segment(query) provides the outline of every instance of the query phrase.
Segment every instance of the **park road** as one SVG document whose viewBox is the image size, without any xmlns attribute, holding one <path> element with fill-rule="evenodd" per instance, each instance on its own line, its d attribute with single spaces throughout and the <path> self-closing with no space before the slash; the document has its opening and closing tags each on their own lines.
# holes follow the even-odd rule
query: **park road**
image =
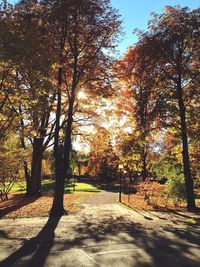
<svg viewBox="0 0 200 267">
<path fill-rule="evenodd" d="M 138 211 L 127 208 L 120 204 L 116 203 L 117 194 L 110 192 L 102 192 L 89 196 L 82 204 L 79 212 L 58 218 L 51 219 L 43 218 L 0 219 L 0 267 L 34 266 L 35 267 L 91 267 L 95 266 L 110 267 L 187 267 L 196 267 L 200 266 L 200 220 L 199 215 L 194 215 L 190 213 L 169 213 Z M 194 225 L 186 223 L 186 219 L 192 217 L 198 222 Z M 104 201 L 100 202 L 99 195 L 101 199 L 104 194 Z"/>
</svg>

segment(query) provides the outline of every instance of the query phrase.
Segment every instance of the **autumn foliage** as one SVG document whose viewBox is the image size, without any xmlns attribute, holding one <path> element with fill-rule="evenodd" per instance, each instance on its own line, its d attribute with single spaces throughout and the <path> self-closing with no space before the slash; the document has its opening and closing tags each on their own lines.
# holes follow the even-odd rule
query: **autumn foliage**
<svg viewBox="0 0 200 267">
<path fill-rule="evenodd" d="M 162 14 L 153 14 L 146 32 L 137 31 L 138 42 L 127 48 L 126 52 L 121 58 L 117 58 L 115 49 L 121 35 L 121 22 L 119 14 L 112 6 L 110 0 L 64 0 L 20 1 L 12 6 L 4 0 L 0 7 L 0 140 L 1 147 L 0 182 L 5 190 L 1 193 L 3 201 L 7 199 L 7 194 L 12 184 L 20 178 L 26 180 L 26 197 L 39 197 L 41 193 L 42 176 L 44 172 L 44 156 L 50 154 L 48 161 L 49 177 L 55 179 L 55 190 L 51 213 L 52 217 L 64 214 L 64 183 L 73 175 L 75 160 L 81 176 L 79 154 L 84 160 L 84 171 L 92 177 L 100 177 L 106 181 L 117 181 L 119 177 L 119 164 L 123 164 L 123 177 L 132 182 L 143 182 L 141 191 L 145 194 L 146 186 L 152 193 L 145 198 L 154 205 L 158 197 L 153 192 L 166 190 L 178 196 L 177 202 L 186 200 L 188 210 L 195 210 L 195 197 L 194 188 L 200 179 L 199 161 L 200 157 L 199 143 L 200 125 L 199 101 L 200 97 L 200 40 L 200 9 L 192 10 L 186 7 L 166 7 Z M 158 184 L 149 184 L 149 180 L 163 180 L 167 181 L 165 187 Z M 180 191 L 173 191 L 173 185 Z"/>
</svg>

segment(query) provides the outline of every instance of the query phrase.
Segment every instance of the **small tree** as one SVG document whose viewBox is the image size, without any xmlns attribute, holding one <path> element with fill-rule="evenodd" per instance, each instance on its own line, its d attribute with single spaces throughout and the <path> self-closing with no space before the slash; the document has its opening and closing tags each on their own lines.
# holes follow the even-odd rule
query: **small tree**
<svg viewBox="0 0 200 267">
<path fill-rule="evenodd" d="M 20 173 L 23 168 L 23 163 L 24 151 L 20 149 L 17 143 L 17 139 L 12 135 L 5 142 L 1 142 L 0 166 L 0 197 L 2 201 L 8 200 L 8 194 L 12 188 L 16 181 L 18 181 L 20 177 Z"/>
</svg>

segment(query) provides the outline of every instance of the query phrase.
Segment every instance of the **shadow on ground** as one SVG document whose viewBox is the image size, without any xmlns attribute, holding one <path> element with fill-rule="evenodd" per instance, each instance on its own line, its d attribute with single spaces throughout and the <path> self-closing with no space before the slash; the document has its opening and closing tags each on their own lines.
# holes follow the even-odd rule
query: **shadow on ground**
<svg viewBox="0 0 200 267">
<path fill-rule="evenodd" d="M 151 228 L 145 227 L 145 224 L 135 223 L 124 216 L 115 217 L 109 213 L 97 222 L 92 217 L 83 214 L 79 222 L 69 227 L 67 223 L 68 217 L 64 217 L 65 227 L 62 235 L 62 239 L 55 239 L 54 232 L 58 224 L 60 218 L 50 218 L 46 224 L 36 237 L 24 242 L 22 246 L 10 256 L 0 263 L 0 267 L 28 266 L 26 267 L 34 266 L 41 267 L 45 265 L 46 258 L 48 257 L 50 252 L 54 251 L 53 261 L 50 266 L 123 266 L 156 267 L 160 266 L 165 267 L 195 267 L 199 266 L 199 259 L 198 252 L 200 241 L 199 234 L 200 232 L 198 227 L 173 228 L 172 226 L 166 226 L 160 229 L 156 226 Z M 59 262 L 59 252 L 68 253 L 72 250 L 79 248 L 86 254 L 95 259 L 91 265 L 68 265 L 67 257 L 64 265 L 57 265 L 57 259 Z M 118 252 L 114 254 L 116 247 Z M 128 257 L 125 253 L 129 251 Z M 70 259 L 73 257 L 67 254 Z M 108 253 L 111 249 L 111 254 Z"/>
<path fill-rule="evenodd" d="M 35 238 L 31 238 L 29 241 L 25 240 L 23 246 L 3 261 L 0 264 L 1 267 L 16 266 L 35 266 L 39 267 L 44 266 L 45 260 L 54 242 L 55 234 L 54 232 L 60 219 L 60 217 L 56 218 L 52 218 L 50 217 L 45 225 Z M 31 259 L 27 261 L 23 259 L 31 255 Z"/>
<path fill-rule="evenodd" d="M 118 192 L 119 190 L 119 184 L 112 184 L 102 183 L 100 184 L 94 184 L 98 189 L 103 190 L 110 192 Z"/>
</svg>

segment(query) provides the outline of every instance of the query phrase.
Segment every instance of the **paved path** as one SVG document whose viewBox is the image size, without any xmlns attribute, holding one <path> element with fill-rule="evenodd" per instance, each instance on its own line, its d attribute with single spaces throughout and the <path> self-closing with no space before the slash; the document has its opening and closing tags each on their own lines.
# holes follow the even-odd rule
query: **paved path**
<svg viewBox="0 0 200 267">
<path fill-rule="evenodd" d="M 118 198 L 118 193 L 114 192 L 112 192 L 101 190 L 100 192 L 92 194 L 87 197 L 83 200 L 83 204 L 99 205 L 112 204 L 116 203 L 116 202 Z"/>
<path fill-rule="evenodd" d="M 59 267 L 125 267 L 200 267 L 200 229 L 199 224 L 195 225 L 189 225 L 185 223 L 186 219 L 193 215 L 188 213 L 180 214 L 169 214 L 152 212 L 136 211 L 128 209 L 121 205 L 114 203 L 106 204 L 107 201 L 114 202 L 114 194 L 110 194 L 104 197 L 104 201 L 101 206 L 98 197 L 104 192 L 100 192 L 95 198 L 88 198 L 82 206 L 82 210 L 75 214 L 64 216 L 59 220 L 54 219 L 48 220 L 48 218 L 4 219 L 0 219 L 0 267 L 15 267 L 19 266 L 24 267 L 50 267 L 54 266 Z M 199 215 L 194 218 L 200 221 Z"/>
</svg>

